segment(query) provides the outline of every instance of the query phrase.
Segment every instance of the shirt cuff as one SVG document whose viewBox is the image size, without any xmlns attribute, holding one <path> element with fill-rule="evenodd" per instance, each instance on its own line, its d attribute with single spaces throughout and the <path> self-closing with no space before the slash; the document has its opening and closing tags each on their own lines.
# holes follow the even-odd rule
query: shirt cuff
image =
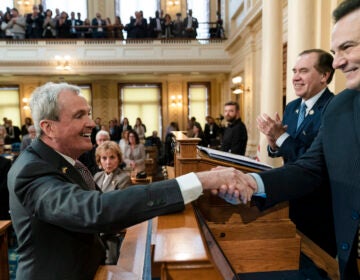
<svg viewBox="0 0 360 280">
<path fill-rule="evenodd" d="M 265 187 L 262 178 L 256 173 L 249 173 L 249 175 L 253 177 L 255 180 L 257 184 L 258 189 L 257 192 L 254 193 L 253 196 L 257 196 L 261 197 L 266 198 Z"/>
<path fill-rule="evenodd" d="M 288 133 L 284 132 L 276 141 L 276 145 L 279 147 L 281 147 L 281 146 L 286 139 L 290 136 Z"/>
<path fill-rule="evenodd" d="M 186 204 L 195 200 L 202 194 L 202 185 L 200 181 L 196 175 L 193 172 L 188 174 L 177 177 L 176 179 L 179 185 L 184 201 L 185 205 Z"/>
</svg>

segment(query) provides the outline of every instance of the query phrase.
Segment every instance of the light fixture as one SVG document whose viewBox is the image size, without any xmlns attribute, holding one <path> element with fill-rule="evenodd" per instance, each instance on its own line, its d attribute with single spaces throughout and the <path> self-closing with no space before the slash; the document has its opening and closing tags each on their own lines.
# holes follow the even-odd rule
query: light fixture
<svg viewBox="0 0 360 280">
<path fill-rule="evenodd" d="M 182 95 L 178 94 L 180 95 L 175 96 L 177 95 L 172 95 L 170 99 L 171 99 L 171 106 L 174 107 L 181 107 L 182 105 Z"/>
<path fill-rule="evenodd" d="M 30 110 L 29 101 L 29 99 L 25 97 L 22 99 L 23 104 L 24 102 L 23 110 Z"/>
<path fill-rule="evenodd" d="M 22 5 L 26 5 L 26 6 L 30 4 L 30 1 L 23 1 L 19 0 L 18 2 L 17 0 L 17 4 L 21 6 Z"/>
<path fill-rule="evenodd" d="M 232 93 L 235 94 L 240 94 L 245 92 L 243 91 L 250 92 L 250 88 L 245 89 L 245 85 L 242 82 L 242 77 L 240 76 L 236 76 L 232 78 L 232 81 L 233 87 L 231 87 Z"/>
<path fill-rule="evenodd" d="M 172 1 L 173 0 L 169 0 L 168 3 L 169 6 L 175 6 L 180 4 L 180 1 L 176 0 Z"/>
<path fill-rule="evenodd" d="M 56 55 L 55 57 L 56 65 L 56 69 L 59 70 L 65 70 L 69 71 L 73 69 L 72 68 L 70 64 L 70 61 L 71 57 L 67 55 L 63 56 Z"/>
</svg>

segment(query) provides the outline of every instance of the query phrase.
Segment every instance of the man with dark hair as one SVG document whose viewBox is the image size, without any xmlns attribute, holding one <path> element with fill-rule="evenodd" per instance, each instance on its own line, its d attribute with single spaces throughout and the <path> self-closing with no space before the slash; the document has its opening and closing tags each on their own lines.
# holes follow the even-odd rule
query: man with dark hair
<svg viewBox="0 0 360 280">
<path fill-rule="evenodd" d="M 257 118 L 258 128 L 267 138 L 268 142 L 268 153 L 270 157 L 283 157 L 285 164 L 293 163 L 309 148 L 318 133 L 321 123 L 322 114 L 333 95 L 326 86 L 331 82 L 334 72 L 332 66 L 333 58 L 331 54 L 320 49 L 310 49 L 300 53 L 293 68 L 293 86 L 295 93 L 299 98 L 296 99 L 287 104 L 282 122 L 277 112 L 274 119 L 270 118 L 267 114 L 263 114 Z M 289 205 L 289 215 L 292 220 L 300 231 L 305 234 L 326 251 L 335 258 L 336 254 L 336 245 L 332 209 L 330 188 L 327 182 L 323 189 L 315 191 L 301 198 L 290 200 Z M 319 220 L 322 220 L 322 227 L 317 226 Z"/>
<path fill-rule="evenodd" d="M 323 115 L 322 124 L 317 137 L 307 152 L 294 163 L 268 171 L 243 175 L 243 185 L 238 190 L 229 189 L 227 196 L 232 196 L 234 200 L 240 197 L 247 197 L 249 189 L 253 190 L 256 196 L 262 196 L 254 200 L 261 209 L 265 209 L 279 202 L 299 197 L 321 187 L 328 179 L 332 193 L 334 221 L 337 246 L 337 255 L 341 279 L 360 279 L 357 263 L 359 250 L 360 193 L 360 103 L 360 0 L 344 0 L 334 12 L 335 24 L 332 31 L 331 50 L 334 55 L 333 67 L 342 71 L 345 75 L 347 88 L 332 99 Z M 320 227 L 322 221 L 318 221 Z"/>
<path fill-rule="evenodd" d="M 245 124 L 241 121 L 239 103 L 232 101 L 230 101 L 225 104 L 224 109 L 224 115 L 225 119 L 228 123 L 228 125 L 225 129 L 222 140 L 221 149 L 222 151 L 229 152 L 234 154 L 245 155 L 246 147 L 248 138 L 247 131 Z"/>
</svg>

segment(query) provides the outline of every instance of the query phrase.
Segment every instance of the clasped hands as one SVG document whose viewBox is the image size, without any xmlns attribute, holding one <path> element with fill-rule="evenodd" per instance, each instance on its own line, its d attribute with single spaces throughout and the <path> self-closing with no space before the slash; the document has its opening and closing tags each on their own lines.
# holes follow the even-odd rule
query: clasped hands
<svg viewBox="0 0 360 280">
<path fill-rule="evenodd" d="M 271 117 L 264 113 L 264 114 L 258 116 L 256 120 L 257 120 L 257 126 L 260 132 L 262 132 L 266 137 L 271 148 L 274 150 L 276 149 L 276 141 L 282 134 L 286 132 L 287 128 L 287 125 L 283 125 L 279 115 L 278 113 L 275 114 L 275 118 L 273 120 Z"/>
<path fill-rule="evenodd" d="M 212 194 L 217 195 L 222 198 L 231 203 L 236 204 L 242 203 L 245 204 L 250 201 L 252 196 L 257 190 L 257 186 L 256 182 L 253 177 L 238 170 L 234 168 L 228 167 L 218 167 L 211 169 L 211 171 L 197 173 L 197 175 L 202 184 L 204 190 L 206 189 L 211 190 Z"/>
</svg>

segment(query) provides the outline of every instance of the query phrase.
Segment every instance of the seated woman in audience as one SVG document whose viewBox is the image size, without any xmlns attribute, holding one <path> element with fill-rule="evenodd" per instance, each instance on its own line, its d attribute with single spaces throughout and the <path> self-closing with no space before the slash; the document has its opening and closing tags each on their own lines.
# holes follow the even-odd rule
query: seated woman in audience
<svg viewBox="0 0 360 280">
<path fill-rule="evenodd" d="M 96 161 L 99 167 L 103 170 L 95 174 L 94 180 L 103 192 L 107 192 L 117 190 L 121 190 L 126 188 L 130 186 L 131 184 L 130 176 L 124 171 L 119 168 L 122 160 L 122 155 L 118 144 L 112 141 L 106 141 L 99 145 L 96 149 Z M 117 263 L 121 242 L 124 236 L 124 233 L 119 233 L 117 234 L 102 234 L 101 236 L 102 240 L 106 243 L 106 256 L 105 263 L 109 265 L 113 265 Z"/>
<path fill-rule="evenodd" d="M 91 150 L 84 153 L 78 158 L 90 171 L 92 175 L 93 175 L 100 171 L 98 164 L 96 162 L 96 148 L 106 141 L 110 141 L 110 136 L 108 132 L 105 130 L 101 130 L 96 133 L 95 139 L 96 143 Z"/>
<path fill-rule="evenodd" d="M 139 137 L 136 131 L 132 130 L 130 131 L 129 132 L 129 144 L 126 146 L 125 151 L 123 155 L 123 160 L 126 164 L 126 167 L 137 174 L 137 173 L 145 171 L 145 157 L 146 157 L 144 145 L 140 143 Z"/>
<path fill-rule="evenodd" d="M 130 178 L 128 174 L 120 169 L 119 167 L 122 161 L 122 154 L 119 147 L 115 142 L 111 141 L 106 141 L 99 145 L 96 149 L 96 162 L 99 168 L 104 171 L 97 172 L 94 176 L 94 180 L 104 193 L 105 192 L 118 189 L 123 189 L 127 187 L 131 184 Z"/>
</svg>

